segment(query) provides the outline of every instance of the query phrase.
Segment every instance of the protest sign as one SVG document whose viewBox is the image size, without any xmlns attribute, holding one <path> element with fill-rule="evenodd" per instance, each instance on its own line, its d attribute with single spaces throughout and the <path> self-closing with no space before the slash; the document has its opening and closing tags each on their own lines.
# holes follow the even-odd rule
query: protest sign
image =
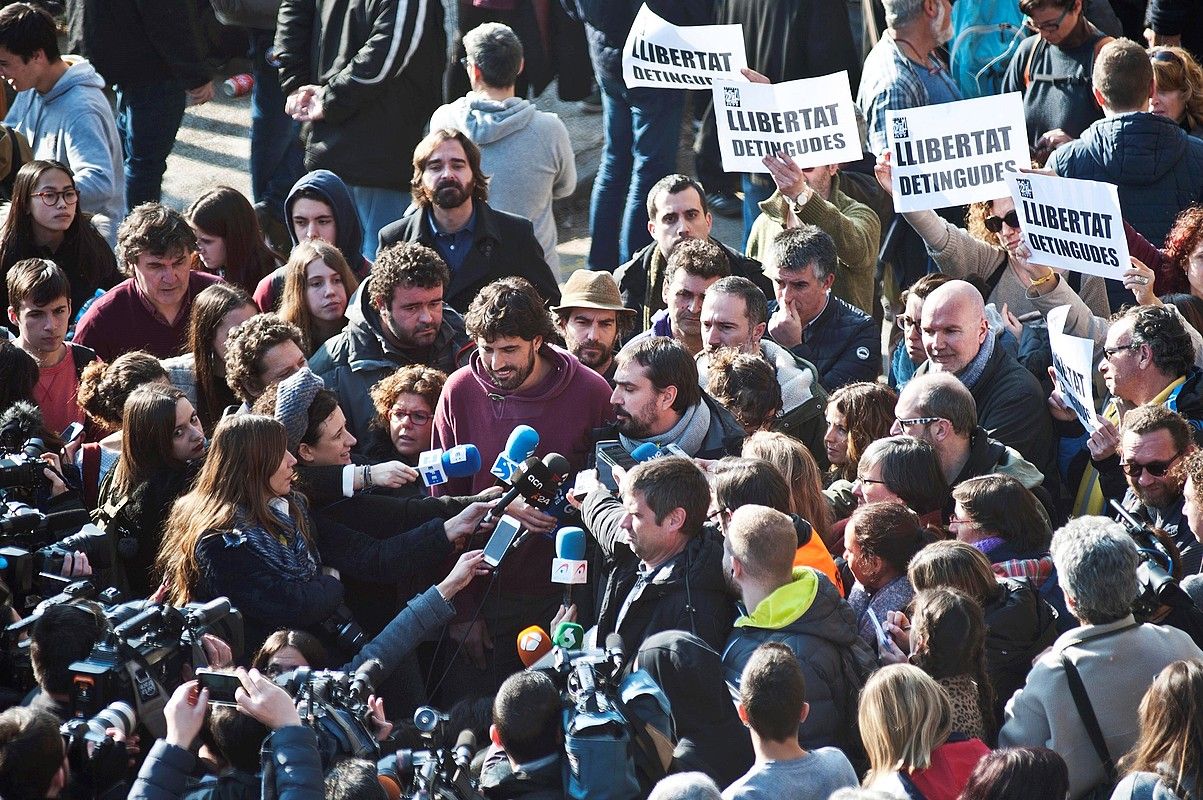
<svg viewBox="0 0 1203 800">
<path fill-rule="evenodd" d="M 830 75 L 775 84 L 734 83 L 716 80 L 713 85 L 714 105 L 723 169 L 728 172 L 768 173 L 761 159 L 770 154 L 780 152 L 791 156 L 800 168 L 850 162 L 861 158 L 862 152 L 847 73 L 843 71 Z"/>
<path fill-rule="evenodd" d="M 1050 310 L 1046 317 L 1052 355 L 1052 360 L 1057 382 L 1065 402 L 1074 412 L 1087 431 L 1092 432 L 1098 427 L 1095 417 L 1095 408 L 1093 398 L 1093 362 L 1094 342 L 1090 339 L 1064 334 L 1064 328 L 1070 306 L 1064 305 Z"/>
<path fill-rule="evenodd" d="M 892 176 L 894 207 L 899 212 L 941 208 L 1004 197 L 1009 193 L 1004 179 L 1007 173 L 1031 166 L 1022 100 L 1019 92 L 886 112 L 888 144 L 892 157 Z"/>
<path fill-rule="evenodd" d="M 1131 266 L 1116 185 L 1109 183 L 1030 173 L 1008 174 L 1007 180 L 1020 221 L 1024 241 L 1030 250 L 1032 263 L 1095 275 L 1122 281 L 1123 272 Z"/>
<path fill-rule="evenodd" d="M 640 87 L 690 89 L 709 86 L 715 78 L 738 82 L 746 80 L 740 70 L 748 65 L 741 24 L 676 27 L 643 5 L 633 23 L 624 47 L 622 63 L 624 83 L 629 88 Z"/>
</svg>

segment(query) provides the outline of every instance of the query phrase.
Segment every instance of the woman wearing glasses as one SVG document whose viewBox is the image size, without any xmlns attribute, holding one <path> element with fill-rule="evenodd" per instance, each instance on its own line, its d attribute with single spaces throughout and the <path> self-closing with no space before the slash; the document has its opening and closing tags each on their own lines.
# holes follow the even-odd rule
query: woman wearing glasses
<svg viewBox="0 0 1203 800">
<path fill-rule="evenodd" d="M 416 466 L 420 452 L 431 450 L 434 410 L 447 378 L 446 374 L 434 368 L 422 365 L 411 365 L 400 369 L 379 382 L 371 389 L 371 396 L 377 415 L 371 427 L 370 438 L 364 452 L 373 461 L 386 461 L 396 459 L 410 466 Z M 402 494 L 423 495 L 423 486 L 414 482 L 396 491 Z"/>
<path fill-rule="evenodd" d="M 81 307 L 98 292 L 112 287 L 123 279 L 117 268 L 115 257 L 105 240 L 89 223 L 90 216 L 79 210 L 79 196 L 71 170 L 60 162 L 48 160 L 34 160 L 21 167 L 14 181 L 12 200 L 8 215 L 0 229 L 0 268 L 5 274 L 18 261 L 30 258 L 49 258 L 66 273 L 70 281 L 73 319 L 78 318 Z M 0 284 L 0 307 L 8 307 L 7 289 Z"/>
</svg>

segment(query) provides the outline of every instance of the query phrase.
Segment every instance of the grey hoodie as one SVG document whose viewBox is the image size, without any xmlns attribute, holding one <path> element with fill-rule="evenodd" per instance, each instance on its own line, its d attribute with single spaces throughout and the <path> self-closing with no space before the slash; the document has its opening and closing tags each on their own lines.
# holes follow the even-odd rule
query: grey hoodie
<svg viewBox="0 0 1203 800">
<path fill-rule="evenodd" d="M 482 151 L 482 171 L 490 177 L 488 203 L 494 208 L 525 217 L 532 222 L 535 235 L 554 274 L 559 275 L 556 226 L 552 211 L 553 200 L 567 196 L 575 189 L 577 177 L 574 153 L 566 127 L 556 114 L 540 111 L 528 100 L 516 96 L 499 102 L 476 93 L 469 94 L 439 108 L 431 116 L 430 129 L 451 128 L 463 131 Z"/>
<path fill-rule="evenodd" d="M 34 89 L 19 92 L 4 121 L 24 135 L 31 143 L 33 158 L 58 160 L 71 168 L 80 196 L 80 210 L 93 215 L 93 224 L 113 247 L 116 240 L 116 228 L 125 215 L 125 195 L 122 151 L 112 110 L 104 93 L 105 82 L 88 61 L 77 56 L 63 56 L 69 68 L 45 95 Z"/>
</svg>

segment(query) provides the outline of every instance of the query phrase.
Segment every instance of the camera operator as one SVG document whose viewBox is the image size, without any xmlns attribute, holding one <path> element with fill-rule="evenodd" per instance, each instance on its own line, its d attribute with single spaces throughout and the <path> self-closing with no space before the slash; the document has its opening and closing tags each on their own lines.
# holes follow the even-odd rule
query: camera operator
<svg viewBox="0 0 1203 800">
<path fill-rule="evenodd" d="M 36 709 L 19 707 L 10 709 L 0 714 L 0 796 L 8 800 L 40 800 L 44 798 L 58 798 L 66 785 L 68 773 L 64 743 L 59 731 L 59 721 L 50 713 Z"/>
<path fill-rule="evenodd" d="M 382 630 L 417 588 L 428 586 L 436 571 L 454 551 L 463 547 L 488 508 L 484 502 L 456 503 L 457 513 L 431 514 L 434 508 L 450 510 L 454 505 L 438 500 L 406 499 L 376 494 L 339 492 L 334 499 L 319 486 L 328 480 L 328 472 L 346 473 L 356 441 L 346 428 L 346 419 L 336 394 L 324 388 L 322 379 L 306 368 L 267 388 L 254 404 L 254 412 L 276 417 L 288 433 L 288 451 L 297 458 L 297 484 L 312 505 L 315 538 L 324 562 L 346 576 L 347 602 L 357 621 L 371 634 Z M 389 602 L 383 595 L 381 583 L 398 588 Z M 350 488 L 350 480 L 343 480 L 344 488 Z M 351 472 L 365 472 L 356 467 Z"/>
<path fill-rule="evenodd" d="M 262 757 L 263 764 L 271 764 L 275 796 L 283 800 L 322 800 L 324 795 L 320 756 L 314 731 L 302 725 L 293 698 L 284 690 L 254 670 L 249 672 L 239 669 L 238 674 L 242 686 L 236 693 L 238 712 L 249 716 L 269 729 Z M 188 782 L 196 767 L 196 759 L 190 749 L 204 725 L 208 701 L 208 691 L 191 682 L 179 686 L 166 706 L 167 737 L 155 743 L 140 771 L 128 800 L 175 800 L 182 797 L 211 796 L 211 784 L 189 792 Z M 246 797 L 258 797 L 259 784 L 249 786 L 252 791 Z"/>
<path fill-rule="evenodd" d="M 158 583 L 150 573 L 161 540 L 164 520 L 173 502 L 190 487 L 204 455 L 205 437 L 195 410 L 181 390 L 152 382 L 131 392 L 124 406 L 121 455 L 115 468 L 106 475 L 100 486 L 98 516 L 108 534 L 117 541 L 131 598 L 151 595 Z"/>
<path fill-rule="evenodd" d="M 282 627 L 302 628 L 330 637 L 329 620 L 344 609 L 344 587 L 328 568 L 324 568 L 314 542 L 313 528 L 304 497 L 292 491 L 296 460 L 288 450 L 288 433 L 276 419 L 253 413 L 224 418 L 215 430 L 208 457 L 197 478 L 195 488 L 175 502 L 157 563 L 170 586 L 170 600 L 175 604 L 226 596 L 244 614 L 246 650 L 257 649 L 272 631 Z M 480 552 L 464 554 L 446 580 L 437 588 L 444 605 L 481 569 Z M 340 620 L 340 648 L 348 649 Z"/>
<path fill-rule="evenodd" d="M 542 672 L 531 670 L 513 674 L 503 682 L 493 702 L 490 737 L 493 744 L 481 770 L 481 788 L 490 800 L 508 800 L 521 797 L 525 800 L 558 800 L 564 797 L 561 758 L 561 726 L 562 704 L 560 694 L 552 680 Z"/>
<path fill-rule="evenodd" d="M 1128 483 L 1121 504 L 1138 520 L 1165 531 L 1181 551 L 1183 575 L 1197 574 L 1203 562 L 1203 545 L 1196 537 L 1183 511 L 1184 500 L 1183 491 L 1186 478 L 1182 460 L 1197 449 L 1192 436 L 1193 428 L 1186 418 L 1162 405 L 1149 405 L 1136 408 L 1125 415 L 1118 445 L 1121 467 Z M 1104 475 L 1101 484 L 1106 495 L 1119 494 L 1119 487 L 1113 487 Z"/>
</svg>

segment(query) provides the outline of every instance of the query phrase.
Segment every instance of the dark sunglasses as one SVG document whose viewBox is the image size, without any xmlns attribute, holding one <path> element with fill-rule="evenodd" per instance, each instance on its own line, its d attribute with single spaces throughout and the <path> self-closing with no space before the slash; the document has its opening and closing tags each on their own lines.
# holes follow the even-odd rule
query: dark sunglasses
<svg viewBox="0 0 1203 800">
<path fill-rule="evenodd" d="M 1151 476 L 1159 478 L 1164 477 L 1178 459 L 1177 455 L 1173 459 L 1162 461 L 1157 461 L 1144 464 L 1128 462 L 1121 465 L 1125 473 L 1130 477 L 1139 478 L 1143 472 L 1148 472 Z"/>
<path fill-rule="evenodd" d="M 987 216 L 984 220 L 984 226 L 991 232 L 997 234 L 1002 230 L 1004 223 L 1012 228 L 1019 229 L 1019 218 L 1016 210 L 1012 209 L 1003 217 L 993 216 L 995 215 Z"/>
<path fill-rule="evenodd" d="M 1150 59 L 1154 62 L 1163 62 L 1172 63 L 1182 67 L 1182 60 L 1176 54 L 1171 51 L 1165 50 L 1161 50 L 1151 54 Z"/>
</svg>

